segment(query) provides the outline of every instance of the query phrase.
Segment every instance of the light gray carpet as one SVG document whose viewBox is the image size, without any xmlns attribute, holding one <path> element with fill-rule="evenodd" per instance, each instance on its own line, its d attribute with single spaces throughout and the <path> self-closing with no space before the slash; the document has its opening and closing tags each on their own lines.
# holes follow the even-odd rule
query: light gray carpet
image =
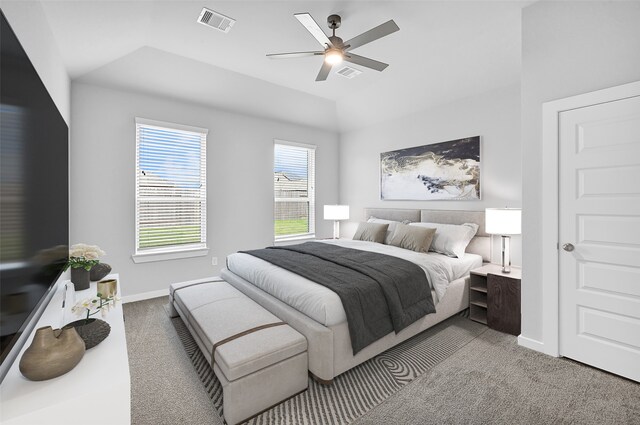
<svg viewBox="0 0 640 425">
<path fill-rule="evenodd" d="M 610 424 L 640 424 L 640 385 L 565 359 L 555 359 L 518 346 L 515 337 L 488 330 L 456 352 L 415 379 L 352 423 L 360 424 L 427 424 L 484 423 L 533 424 L 543 423 Z M 220 420 L 164 309 L 167 297 L 124 305 L 132 386 L 132 424 L 220 424 Z"/>
<path fill-rule="evenodd" d="M 163 306 L 168 303 L 168 296 L 140 302 L 124 304 L 125 323 L 131 379 L 131 405 L 132 425 L 160 425 L 223 424 L 217 413 L 188 357 Z"/>
<path fill-rule="evenodd" d="M 414 381 L 355 423 L 359 425 L 368 424 L 488 424 L 640 424 L 640 385 L 624 379 L 569 360 L 550 357 L 518 346 L 515 337 L 489 329 L 484 333 L 443 362 Z"/>
<path fill-rule="evenodd" d="M 385 352 L 335 378 L 332 385 L 322 385 L 309 378 L 308 390 L 247 421 L 251 425 L 347 425 L 387 399 L 407 384 L 451 355 L 485 331 L 487 328 L 464 317 L 456 316 Z M 180 317 L 172 319 L 174 326 L 216 410 L 223 416 L 223 393 L 222 386 Z"/>
</svg>

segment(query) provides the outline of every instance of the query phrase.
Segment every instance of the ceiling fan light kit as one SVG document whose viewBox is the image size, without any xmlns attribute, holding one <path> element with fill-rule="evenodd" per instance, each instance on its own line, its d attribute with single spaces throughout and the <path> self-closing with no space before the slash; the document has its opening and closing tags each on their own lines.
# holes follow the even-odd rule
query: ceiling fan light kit
<svg viewBox="0 0 640 425">
<path fill-rule="evenodd" d="M 328 50 L 325 54 L 325 59 L 324 57 L 325 62 L 331 65 L 335 65 L 341 63 L 343 59 L 343 54 L 341 50 L 337 49 L 328 49 Z"/>
<path fill-rule="evenodd" d="M 315 21 L 309 13 L 293 14 L 299 21 L 323 47 L 324 51 L 298 52 L 266 55 L 272 59 L 305 57 L 324 55 L 324 61 L 315 81 L 325 81 L 334 65 L 345 61 L 379 71 L 385 70 L 388 64 L 351 53 L 350 50 L 372 42 L 399 30 L 397 25 L 392 19 L 345 42 L 335 35 L 335 30 L 341 26 L 341 17 L 337 15 L 330 15 L 327 19 L 327 23 L 332 32 L 332 36 L 328 37 Z"/>
</svg>

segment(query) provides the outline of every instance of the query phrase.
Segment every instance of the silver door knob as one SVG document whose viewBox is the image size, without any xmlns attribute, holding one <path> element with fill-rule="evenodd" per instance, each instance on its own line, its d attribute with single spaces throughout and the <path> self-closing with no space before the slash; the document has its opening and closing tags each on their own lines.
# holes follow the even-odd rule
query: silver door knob
<svg viewBox="0 0 640 425">
<path fill-rule="evenodd" d="M 574 251 L 575 248 L 573 244 L 569 243 L 566 243 L 563 245 L 563 249 L 568 252 Z"/>
</svg>

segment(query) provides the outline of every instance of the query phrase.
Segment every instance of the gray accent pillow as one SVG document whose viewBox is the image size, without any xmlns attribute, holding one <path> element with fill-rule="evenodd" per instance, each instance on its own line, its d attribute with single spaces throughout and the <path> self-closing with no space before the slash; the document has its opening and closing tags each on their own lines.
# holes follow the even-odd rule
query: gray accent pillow
<svg viewBox="0 0 640 425">
<path fill-rule="evenodd" d="M 384 243 L 386 234 L 389 224 L 373 223 L 359 223 L 358 227 L 353 238 L 355 240 L 369 241 L 379 243 Z"/>
<path fill-rule="evenodd" d="M 426 252 L 428 251 L 434 236 L 436 232 L 435 228 L 418 227 L 397 223 L 388 244 L 391 245 L 418 252 Z"/>
<path fill-rule="evenodd" d="M 372 216 L 366 221 L 369 223 L 389 224 L 386 234 L 384 243 L 389 245 L 389 241 L 397 223 L 409 224 L 410 222 L 409 220 L 397 221 L 390 220 L 377 218 L 377 217 Z"/>
</svg>

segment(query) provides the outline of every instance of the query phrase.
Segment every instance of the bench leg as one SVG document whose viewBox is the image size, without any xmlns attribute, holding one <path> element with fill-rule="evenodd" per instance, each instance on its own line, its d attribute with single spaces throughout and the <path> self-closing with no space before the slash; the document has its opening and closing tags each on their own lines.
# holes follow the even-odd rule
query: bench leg
<svg viewBox="0 0 640 425">
<path fill-rule="evenodd" d="M 332 385 L 333 383 L 333 379 L 329 380 L 325 380 L 320 378 L 313 374 L 314 373 L 309 372 L 309 376 L 316 382 L 322 385 Z"/>
</svg>

